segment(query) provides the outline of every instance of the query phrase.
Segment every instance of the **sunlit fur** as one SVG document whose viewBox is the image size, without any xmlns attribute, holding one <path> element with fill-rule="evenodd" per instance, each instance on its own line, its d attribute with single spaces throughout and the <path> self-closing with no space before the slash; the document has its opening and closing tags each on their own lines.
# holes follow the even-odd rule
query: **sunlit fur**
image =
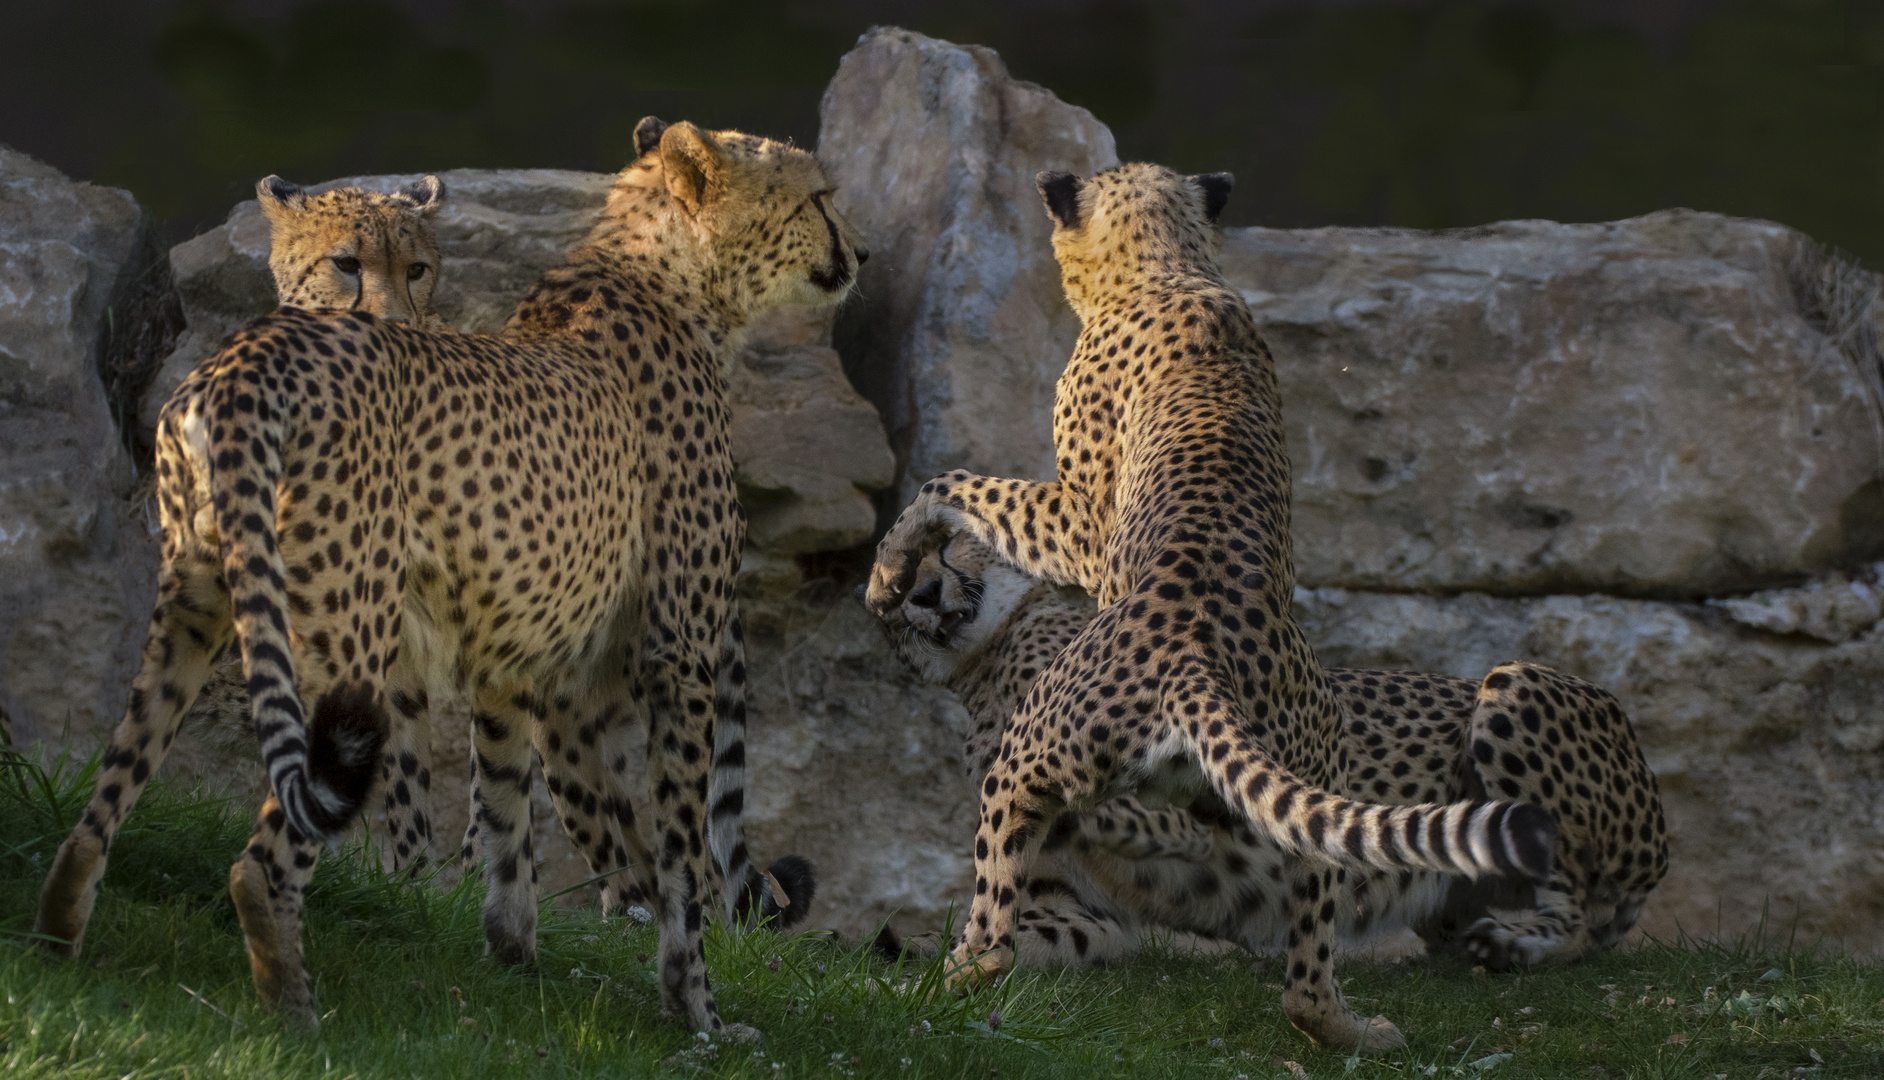
<svg viewBox="0 0 1884 1080">
<path fill-rule="evenodd" d="M 1543 886 L 1489 879 L 1477 883 L 1428 871 L 1338 870 L 1336 921 L 1343 944 L 1360 945 L 1368 936 L 1410 927 L 1436 947 L 1456 947 L 1487 967 L 1569 960 L 1621 940 L 1666 869 L 1666 842 L 1658 792 L 1616 699 L 1594 686 L 1535 665 L 1509 663 L 1482 682 L 1413 672 L 1329 669 L 1349 769 L 1345 795 L 1385 803 L 1445 802 L 1492 792 L 1523 796 L 1552 809 L 1559 826 L 1552 881 Z M 1285 853 L 1209 797 L 1194 806 L 1160 807 L 1129 794 L 1056 819 L 1030 876 L 1016 925 L 1016 963 L 1027 968 L 1113 962 L 1138 949 L 1148 929 L 1190 931 L 1265 951 L 1286 945 L 1287 890 L 1280 883 Z M 971 716 L 963 754 L 977 788 L 994 761 L 1007 725 L 1040 673 L 1095 617 L 1090 599 L 1023 574 L 964 531 L 923 559 L 908 594 L 882 621 L 901 657 L 928 680 L 953 689 Z M 1545 772 L 1528 767 L 1524 712 L 1539 706 L 1557 712 L 1555 758 Z M 1591 763 L 1609 764 L 1602 777 L 1587 773 Z M 1621 810 L 1641 803 L 1639 817 Z"/>
<path fill-rule="evenodd" d="M 601 219 L 562 267 L 545 274 L 498 337 L 438 334 L 357 311 L 321 313 L 287 306 L 236 333 L 177 388 L 157 425 L 157 499 L 165 536 L 157 606 L 125 716 L 108 745 L 97 792 L 48 874 L 36 925 L 55 951 L 78 952 L 112 838 L 169 747 L 216 654 L 237 641 L 273 793 L 230 882 L 260 996 L 305 1026 L 317 1022 L 299 937 L 303 895 L 322 845 L 357 816 L 391 710 L 418 711 L 428 686 L 449 680 L 472 697 L 484 857 L 486 949 L 502 963 L 533 962 L 537 904 L 528 794 L 533 753 L 541 753 L 561 810 L 596 813 L 613 863 L 644 881 L 661 931 L 659 973 L 664 1009 L 698 1031 L 740 1033 L 721 1020 L 706 978 L 700 927 L 716 871 L 731 916 L 756 882 L 739 835 L 739 801 L 720 787 L 743 761 L 743 657 L 731 610 L 745 523 L 735 495 L 723 372 L 732 345 L 755 314 L 786 300 L 840 301 L 865 253 L 829 205 L 828 185 L 812 156 L 776 142 L 646 119 L 636 131 L 642 156 L 618 176 Z M 646 731 L 655 846 L 641 841 L 623 776 L 627 732 Z"/>
</svg>

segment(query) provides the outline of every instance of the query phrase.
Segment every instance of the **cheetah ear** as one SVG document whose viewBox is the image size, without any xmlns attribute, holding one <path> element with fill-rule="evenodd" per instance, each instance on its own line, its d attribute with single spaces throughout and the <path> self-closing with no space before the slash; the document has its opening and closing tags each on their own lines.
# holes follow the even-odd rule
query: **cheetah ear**
<svg viewBox="0 0 1884 1080">
<path fill-rule="evenodd" d="M 1189 178 L 1201 187 L 1204 195 L 1204 208 L 1207 220 L 1214 224 L 1217 220 L 1234 186 L 1234 175 L 1226 172 L 1193 175 Z"/>
<path fill-rule="evenodd" d="M 426 175 L 420 179 L 402 187 L 396 192 L 397 196 L 409 202 L 413 208 L 422 214 L 429 215 L 436 212 L 442 205 L 446 192 L 442 181 L 435 175 Z"/>
<path fill-rule="evenodd" d="M 639 121 L 634 130 L 634 140 L 637 156 L 646 155 L 659 147 L 663 133 L 669 125 L 664 121 L 650 115 Z"/>
<path fill-rule="evenodd" d="M 1071 173 L 1053 171 L 1042 171 L 1036 174 L 1035 183 L 1050 215 L 1060 227 L 1070 229 L 1076 228 L 1080 225 L 1078 197 L 1084 183 Z"/>
<path fill-rule="evenodd" d="M 691 213 L 698 213 L 704 206 L 717 198 L 723 186 L 726 162 L 721 149 L 709 134 L 686 120 L 667 127 L 661 135 L 659 149 L 665 167 L 667 187 L 671 195 Z"/>
<path fill-rule="evenodd" d="M 273 222 L 305 209 L 306 195 L 304 189 L 283 179 L 277 175 L 272 174 L 258 181 L 256 188 L 257 198 L 266 217 Z"/>
</svg>

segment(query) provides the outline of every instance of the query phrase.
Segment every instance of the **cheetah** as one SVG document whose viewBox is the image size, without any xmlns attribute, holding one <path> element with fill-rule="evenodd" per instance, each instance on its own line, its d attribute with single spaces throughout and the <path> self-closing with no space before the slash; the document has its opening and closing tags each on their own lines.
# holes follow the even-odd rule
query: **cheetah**
<svg viewBox="0 0 1884 1080">
<path fill-rule="evenodd" d="M 879 544 L 866 601 L 880 618 L 900 603 L 924 554 L 951 533 L 965 529 L 1031 575 L 1084 588 L 1102 605 L 1099 614 L 1042 672 L 1004 734 L 983 786 L 975 845 L 976 887 L 952 979 L 965 988 L 999 977 L 1012 963 L 1016 904 L 1050 825 L 1065 808 L 1085 808 L 1146 787 L 1170 805 L 1190 806 L 1207 790 L 1291 857 L 1284 873 L 1289 925 L 1282 1007 L 1293 1024 L 1318 1043 L 1377 1052 L 1405 1043 L 1386 1017 L 1361 1018 L 1345 1004 L 1329 963 L 1337 932 L 1337 866 L 1548 878 L 1555 825 L 1543 807 L 1506 800 L 1411 806 L 1370 805 L 1338 794 L 1350 771 L 1332 687 L 1291 615 L 1290 477 L 1273 362 L 1249 312 L 1218 268 L 1216 219 L 1233 183 L 1227 173 L 1188 177 L 1156 165 L 1131 163 L 1084 180 L 1054 172 L 1038 176 L 1067 298 L 1082 322 L 1081 336 L 1056 388 L 1054 434 L 1059 480 L 1039 483 L 950 472 L 927 482 Z"/>
<path fill-rule="evenodd" d="M 257 182 L 256 198 L 270 229 L 269 267 L 279 304 L 313 310 L 357 310 L 443 334 L 456 332 L 431 303 L 442 264 L 431 220 L 447 198 L 441 179 L 429 174 L 388 194 L 348 186 L 314 194 L 273 174 Z M 386 807 L 386 847 L 393 868 L 420 867 L 429 848 L 431 823 L 429 732 L 418 730 L 395 708 L 381 769 Z M 188 713 L 185 723 L 231 729 L 250 727 L 250 702 L 239 655 L 225 651 Z M 435 707 L 451 688 L 433 687 Z"/>
<path fill-rule="evenodd" d="M 430 219 L 443 203 L 444 189 L 438 178 L 429 175 L 388 195 L 349 186 L 313 195 L 275 175 L 257 183 L 257 198 L 271 229 L 269 266 L 281 302 L 313 310 L 362 310 L 438 332 L 456 332 L 431 304 L 441 265 Z M 430 859 L 432 836 L 430 737 L 418 720 L 427 702 L 405 702 L 391 712 L 392 725 L 381 768 L 384 805 L 385 854 L 392 869 L 420 870 Z M 550 759 L 546 772 L 561 823 L 600 881 L 603 913 L 645 912 L 648 885 L 623 872 L 626 848 L 609 842 L 620 838 L 620 823 L 599 823 L 563 795 L 601 789 L 593 782 L 565 781 L 568 753 Z M 816 888 L 807 863 L 789 856 L 760 873 L 765 888 L 755 890 L 759 916 L 786 927 L 802 919 Z M 228 655 L 218 666 L 188 716 L 232 730 L 249 726 L 250 705 L 238 655 Z M 453 685 L 427 687 L 432 725 L 468 721 L 469 705 Z M 716 729 L 716 737 L 737 744 L 743 727 L 743 686 L 734 685 L 720 715 L 740 712 Z M 479 852 L 474 759 L 471 816 L 459 857 L 474 872 Z M 742 780 L 732 754 L 716 753 L 715 786 L 725 793 L 741 790 Z M 734 639 L 740 634 L 736 609 L 727 631 Z"/>
<path fill-rule="evenodd" d="M 1494 792 L 1544 805 L 1559 825 L 1549 884 L 1541 888 L 1499 878 L 1476 883 L 1427 871 L 1337 871 L 1337 923 L 1345 941 L 1403 927 L 1413 927 L 1432 946 L 1454 943 L 1487 968 L 1573 959 L 1616 942 L 1630 929 L 1667 866 L 1665 825 L 1657 786 L 1619 704 L 1603 690 L 1535 664 L 1504 664 L 1482 681 L 1395 671 L 1328 670 L 1350 768 L 1344 795 L 1395 804 L 1454 801 Z M 1277 948 L 1284 940 L 1281 852 L 1208 795 L 1190 807 L 1150 808 L 1126 794 L 1082 813 L 1063 813 L 1050 824 L 1016 921 L 1016 964 L 1032 968 L 1113 962 L 1136 950 L 1144 928 L 1165 927 L 1238 942 L 1252 951 Z M 1094 618 L 1089 598 L 1017 571 L 965 531 L 924 558 L 905 598 L 881 623 L 901 658 L 927 680 L 954 689 L 971 715 L 964 756 L 977 787 L 995 762 L 1005 728 L 1037 676 Z M 1538 740 L 1540 723 L 1551 723 L 1555 739 Z"/>
<path fill-rule="evenodd" d="M 273 174 L 256 183 L 257 200 L 270 227 L 269 266 L 279 304 L 313 310 L 358 310 L 434 332 L 452 332 L 452 327 L 431 305 L 441 263 L 430 219 L 444 203 L 445 191 L 439 178 L 430 174 L 389 194 L 346 186 L 313 195 Z"/>
<path fill-rule="evenodd" d="M 110 841 L 161 759 L 216 654 L 235 637 L 273 791 L 230 881 L 259 996 L 295 1023 L 317 1022 L 300 943 L 301 899 L 322 845 L 358 815 L 389 731 L 388 709 L 417 709 L 427 684 L 455 682 L 473 701 L 485 855 L 487 952 L 503 963 L 534 961 L 536 908 L 527 787 L 531 750 L 551 739 L 607 755 L 620 724 L 647 724 L 656 849 L 630 852 L 653 889 L 663 1010 L 699 1031 L 745 1037 L 756 1033 L 722 1021 L 706 978 L 701 932 L 711 857 L 727 882 L 748 880 L 730 847 L 739 800 L 715 788 L 716 756 L 744 757 L 715 727 L 729 677 L 721 662 L 745 521 L 733 488 L 722 366 L 752 316 L 780 303 L 837 304 L 868 252 L 831 204 L 832 188 L 812 154 L 769 139 L 646 118 L 635 130 L 639 157 L 618 175 L 599 221 L 564 266 L 545 274 L 498 337 L 434 334 L 358 311 L 314 312 L 286 306 L 246 326 L 184 381 L 160 415 L 156 477 L 164 540 L 158 604 L 124 718 L 110 740 L 94 797 L 61 849 L 42 891 L 37 927 L 64 954 L 78 953 Z M 631 822 L 617 754 L 587 797 Z M 720 897 L 735 918 L 737 889 Z"/>
</svg>

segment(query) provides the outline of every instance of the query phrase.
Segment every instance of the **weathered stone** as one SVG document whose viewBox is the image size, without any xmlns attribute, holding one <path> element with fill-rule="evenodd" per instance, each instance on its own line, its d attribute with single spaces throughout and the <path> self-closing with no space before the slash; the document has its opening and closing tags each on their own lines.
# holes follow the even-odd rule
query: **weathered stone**
<svg viewBox="0 0 1884 1080">
<path fill-rule="evenodd" d="M 977 811 L 976 793 L 966 774 L 961 748 L 968 721 L 964 708 L 943 688 L 919 685 L 895 657 L 876 622 L 850 594 L 850 582 L 821 577 L 780 602 L 741 602 L 749 646 L 752 724 L 749 730 L 746 814 L 748 841 L 765 858 L 792 851 L 803 853 L 819 868 L 819 893 L 811 922 L 854 938 L 867 935 L 894 913 L 894 930 L 909 933 L 940 928 L 951 902 L 964 910 L 973 885 L 972 843 Z"/>
<path fill-rule="evenodd" d="M 1884 564 L 1877 564 L 1854 573 L 1834 573 L 1800 588 L 1759 592 L 1749 596 L 1708 601 L 1739 623 L 1779 635 L 1798 633 L 1834 643 L 1843 642 L 1872 628 L 1884 614 Z"/>
<path fill-rule="evenodd" d="M 1660 780 L 1671 833 L 1670 871 L 1643 915 L 1641 929 L 1668 938 L 1679 928 L 1695 935 L 1743 934 L 1758 926 L 1769 905 L 1774 925 L 1797 925 L 1804 940 L 1828 935 L 1868 949 L 1884 948 L 1884 711 L 1884 626 L 1874 624 L 1849 641 L 1832 645 L 1792 633 L 1777 636 L 1740 625 L 1712 606 L 1579 595 L 1516 599 L 1473 594 L 1447 598 L 1325 589 L 1298 589 L 1295 610 L 1319 655 L 1329 665 L 1410 669 L 1477 677 L 1505 659 L 1535 660 L 1614 691 L 1637 725 L 1644 753 Z"/>
<path fill-rule="evenodd" d="M 1873 322 L 1876 276 L 1824 257 L 1802 234 L 1772 223 L 1672 210 L 1628 221 L 1580 226 L 1525 220 L 1448 233 L 1379 229 L 1229 230 L 1223 259 L 1276 355 L 1293 467 L 1295 555 L 1304 584 L 1419 591 L 1583 592 L 1695 597 L 1781 584 L 1878 555 L 1884 547 L 1883 449 Z"/>
<path fill-rule="evenodd" d="M 21 743 L 69 735 L 89 739 L 116 724 L 154 594 L 150 534 L 145 509 L 131 504 L 136 477 L 107 402 L 100 371 L 113 306 L 145 241 L 145 220 L 129 192 L 74 182 L 24 155 L 0 146 L 0 704 Z"/>
<path fill-rule="evenodd" d="M 868 493 L 886 488 L 893 482 L 894 464 L 877 412 L 846 381 L 837 352 L 827 347 L 796 345 L 777 351 L 747 350 L 744 362 L 734 369 L 728 390 L 733 417 L 731 438 L 741 502 L 749 518 L 748 546 L 773 553 L 790 555 L 846 549 L 870 540 L 875 527 L 875 511 Z"/>
<path fill-rule="evenodd" d="M 871 30 L 843 60 L 823 99 L 819 155 L 836 184 L 838 205 L 865 237 L 873 255 L 859 273 L 859 295 L 840 312 L 837 339 L 850 379 L 880 411 L 899 459 L 903 504 L 921 482 L 948 469 L 965 467 L 993 475 L 1049 478 L 1055 472 L 1050 430 L 1053 386 L 1077 336 L 1078 322 L 1065 303 L 1049 241 L 1051 228 L 1033 184 L 1035 172 L 1053 168 L 1085 175 L 1118 163 L 1112 135 L 1088 111 L 1063 103 L 1042 87 L 1010 78 L 997 53 L 981 47 L 959 46 L 893 27 Z"/>
</svg>

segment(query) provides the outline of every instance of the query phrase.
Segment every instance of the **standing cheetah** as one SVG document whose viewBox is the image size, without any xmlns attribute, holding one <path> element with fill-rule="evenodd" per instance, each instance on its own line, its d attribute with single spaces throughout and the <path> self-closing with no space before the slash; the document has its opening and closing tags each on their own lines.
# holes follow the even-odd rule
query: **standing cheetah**
<svg viewBox="0 0 1884 1080">
<path fill-rule="evenodd" d="M 663 1008 L 700 1031 L 726 1032 L 707 982 L 701 940 L 711 817 L 737 809 L 709 804 L 721 651 L 745 523 L 734 493 L 721 365 L 750 318 L 781 302 L 833 304 L 847 292 L 864 251 L 830 204 L 830 185 L 812 155 L 767 139 L 645 119 L 636 132 L 641 156 L 618 176 L 600 220 L 566 265 L 545 275 L 498 338 L 431 334 L 366 314 L 281 309 L 238 332 L 179 387 L 159 421 L 157 483 L 165 539 L 158 605 L 124 719 L 112 737 L 94 799 L 59 853 L 42 893 L 37 929 L 77 953 L 112 837 L 163 755 L 218 650 L 237 639 L 273 792 L 230 882 L 260 996 L 305 1025 L 316 1019 L 300 946 L 301 899 L 321 846 L 358 814 L 388 730 L 387 710 L 443 680 L 465 686 L 473 702 L 488 880 L 484 917 L 489 952 L 508 964 L 534 960 L 536 911 L 527 786 L 533 736 L 606 749 L 611 723 L 647 722 L 657 850 L 644 853 L 659 929 Z M 628 815 L 626 796 L 613 784 L 601 793 Z"/>
<path fill-rule="evenodd" d="M 1548 886 L 1500 878 L 1476 882 L 1428 871 L 1338 871 L 1337 924 L 1344 939 L 1410 926 L 1435 945 L 1458 938 L 1467 953 L 1490 967 L 1571 959 L 1621 940 L 1666 869 L 1666 838 L 1658 789 L 1618 703 L 1597 687 L 1534 665 L 1504 664 L 1482 682 L 1393 671 L 1328 670 L 1350 768 L 1343 793 L 1354 799 L 1406 804 L 1484 797 L 1489 790 L 1550 808 L 1559 827 Z M 1064 813 L 1050 826 L 1015 925 L 1017 964 L 1034 967 L 1106 962 L 1136 950 L 1142 928 L 1160 926 L 1236 941 L 1255 952 L 1285 943 L 1282 851 L 1208 795 L 1190 807 L 1148 808 L 1132 796 L 1120 796 L 1083 813 Z M 906 597 L 882 622 L 900 656 L 927 679 L 953 688 L 970 712 L 972 728 L 965 747 L 969 773 L 978 786 L 994 763 L 1004 731 L 1037 676 L 1094 618 L 1089 600 L 1013 569 L 966 531 L 923 559 Z M 1549 723 L 1555 736 L 1539 741 L 1531 723 Z"/>
<path fill-rule="evenodd" d="M 441 265 L 431 219 L 444 201 L 443 182 L 429 175 L 388 195 L 348 186 L 313 195 L 275 175 L 257 183 L 257 198 L 270 227 L 269 267 L 281 303 L 311 310 L 358 310 L 445 334 L 456 331 L 431 304 Z M 430 856 L 432 837 L 430 734 L 424 725 L 469 721 L 470 705 L 450 682 L 429 686 L 419 699 L 395 699 L 381 772 L 387 854 L 394 869 L 422 866 Z M 605 789 L 570 760 L 572 752 L 559 746 L 547 753 L 545 772 L 560 823 L 598 876 L 604 913 L 646 907 L 653 884 L 634 877 L 619 815 L 597 821 L 599 807 L 582 795 Z M 743 657 L 736 609 L 731 618 L 721 666 L 724 688 L 715 735 L 714 805 L 741 800 L 744 714 Z M 808 865 L 794 856 L 738 883 L 740 901 L 785 927 L 803 918 L 815 890 Z M 188 714 L 228 728 L 249 728 L 250 703 L 238 655 L 226 655 Z M 728 856 L 712 863 L 714 871 L 745 865 L 737 815 L 723 815 L 711 832 Z M 460 850 L 463 861 L 474 868 L 478 855 L 476 764 L 473 760 L 472 815 Z M 715 873 L 715 888 L 724 889 L 723 874 Z M 601 755 L 590 754 L 587 765 L 600 764 Z"/>
<path fill-rule="evenodd" d="M 1292 856 L 1285 874 L 1291 925 L 1282 1005 L 1295 1026 L 1326 1045 L 1381 1051 L 1405 1042 L 1386 1018 L 1363 1019 L 1345 1004 L 1331 970 L 1339 865 L 1548 878 L 1554 829 L 1547 810 L 1505 800 L 1408 807 L 1361 803 L 1337 794 L 1349 773 L 1332 686 L 1291 616 L 1290 478 L 1273 363 L 1245 305 L 1217 267 L 1215 219 L 1232 186 L 1228 175 L 1186 177 L 1157 166 L 1133 163 L 1082 181 L 1066 173 L 1040 175 L 1065 291 L 1084 328 L 1055 392 L 1056 483 L 989 479 L 957 471 L 930 480 L 880 543 L 866 599 L 880 617 L 900 603 L 925 552 L 964 528 L 1030 574 L 1088 589 L 1103 607 L 1096 619 L 1045 668 L 1009 728 L 983 785 L 976 845 L 976 893 L 956 960 L 963 983 L 996 977 L 1011 965 L 1016 904 L 1049 825 L 1065 807 L 1086 808 L 1133 789 L 1150 788 L 1172 805 L 1191 805 L 1206 789 Z"/>
<path fill-rule="evenodd" d="M 256 197 L 270 229 L 269 267 L 279 304 L 313 310 L 355 310 L 440 333 L 455 331 L 431 303 L 442 265 L 431 220 L 447 197 L 442 181 L 430 174 L 389 194 L 346 186 L 315 194 L 271 174 L 256 184 Z M 382 761 L 387 847 L 395 869 L 423 858 L 431 837 L 429 733 L 403 709 L 395 707 Z M 187 715 L 189 723 L 244 730 L 251 728 L 250 701 L 239 656 L 226 649 Z"/>
</svg>

